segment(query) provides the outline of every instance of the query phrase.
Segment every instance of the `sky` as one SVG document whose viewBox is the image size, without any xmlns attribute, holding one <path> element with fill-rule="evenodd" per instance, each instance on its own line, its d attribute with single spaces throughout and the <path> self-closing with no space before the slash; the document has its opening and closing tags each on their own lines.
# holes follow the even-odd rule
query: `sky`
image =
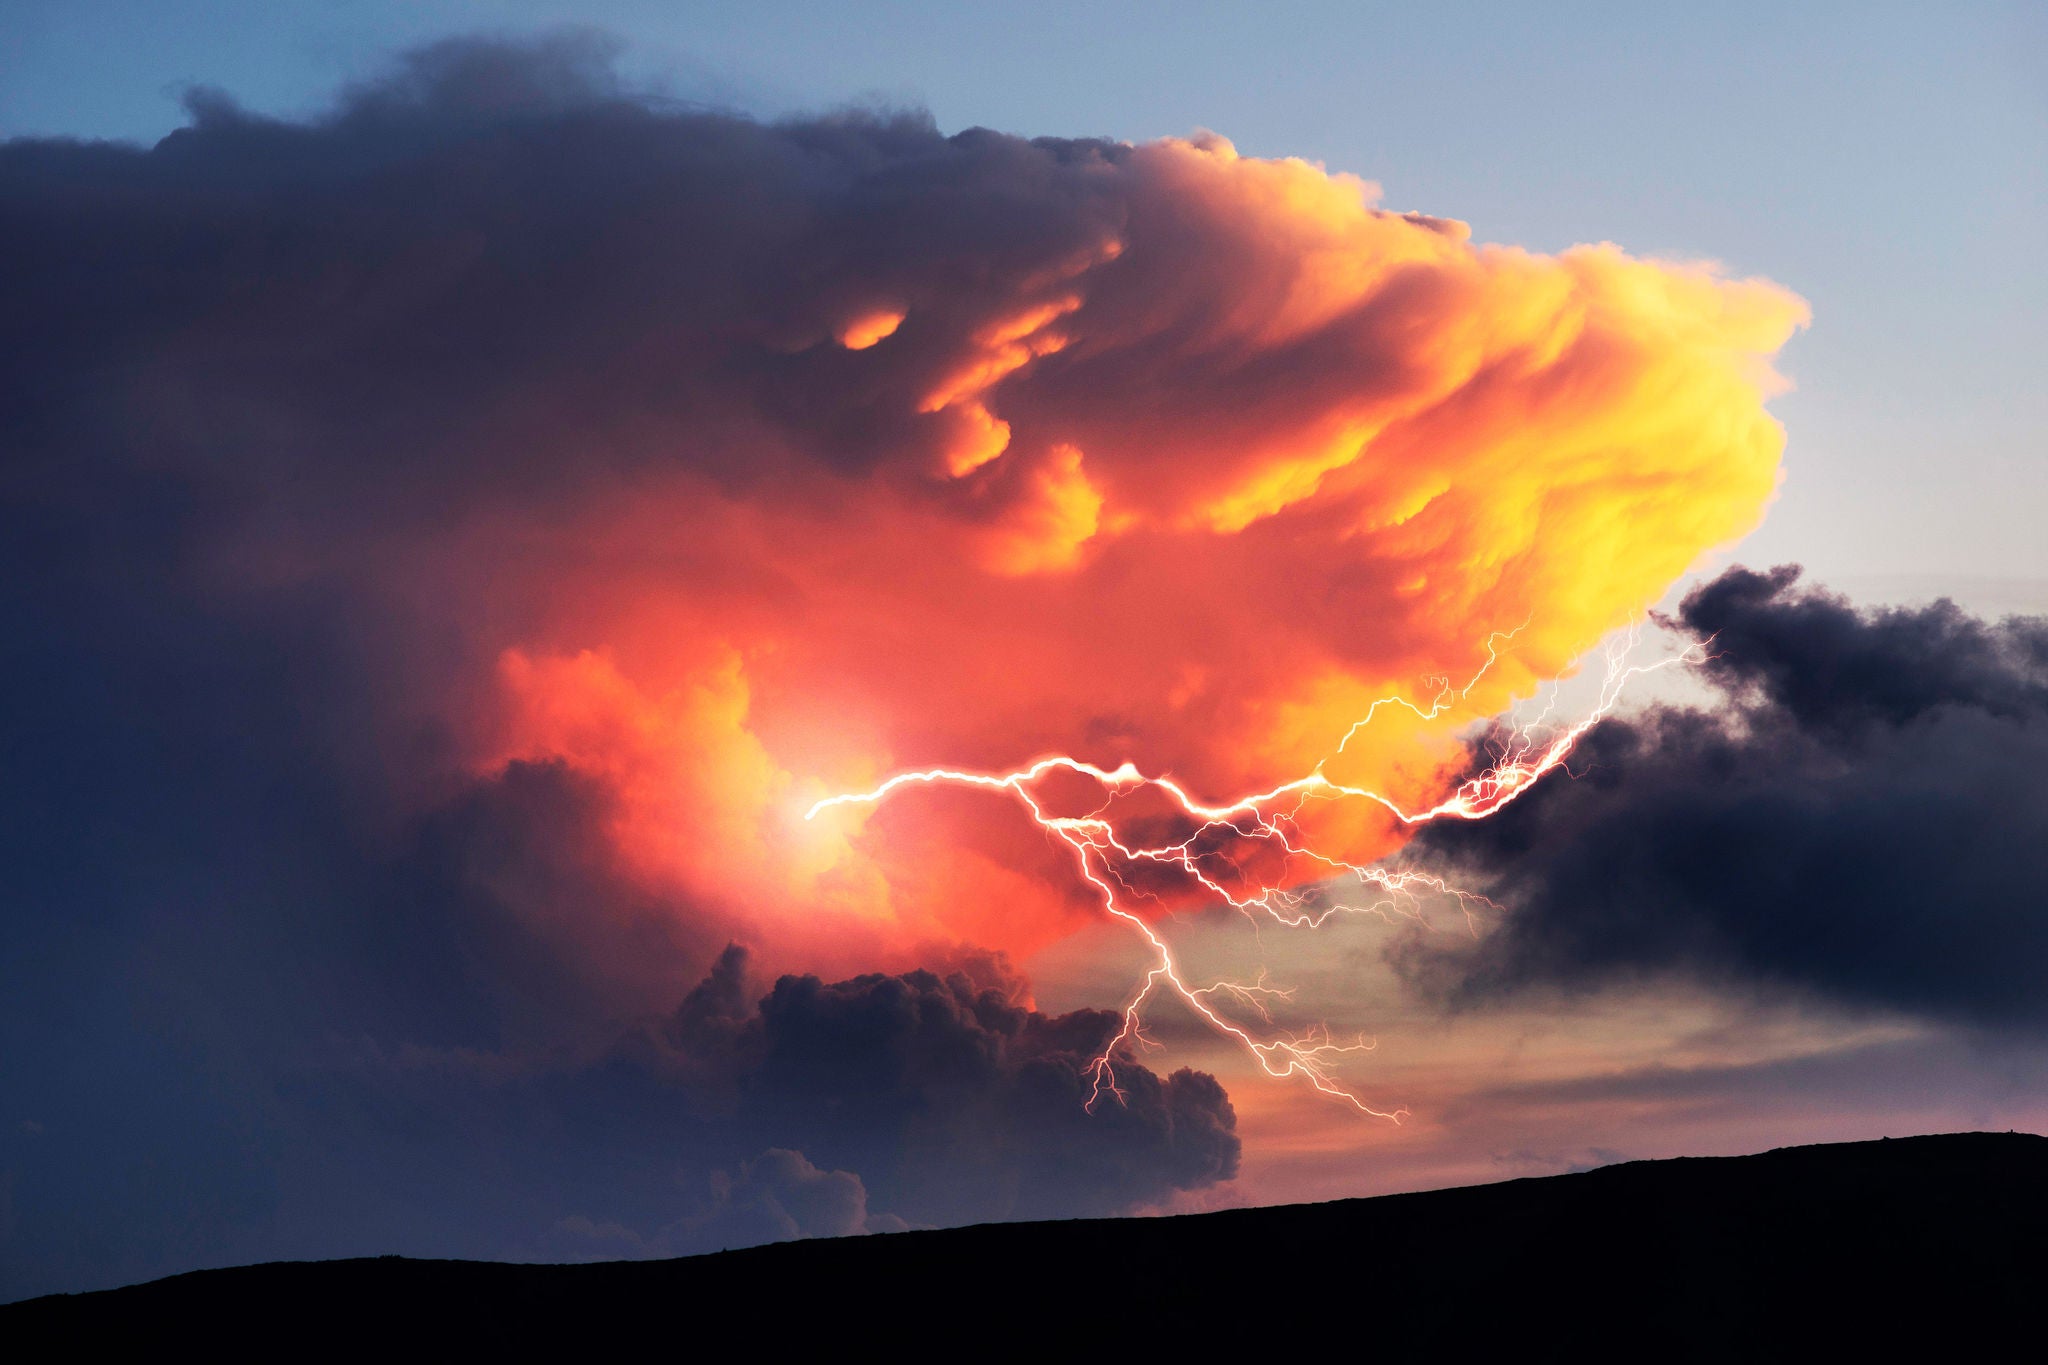
<svg viewBox="0 0 2048 1365">
<path fill-rule="evenodd" d="M 1409 12 L 1378 8 L 504 5 L 12 5 L 0 29 L 0 247 L 17 273 L 0 353 L 5 789 L 0 795 L 0 1298 L 106 1286 L 207 1265 L 358 1253 L 590 1260 L 1005 1218 L 1153 1213 L 1440 1186 L 1660 1156 L 1964 1127 L 2048 1127 L 2041 774 L 2048 771 L 2048 470 L 2037 368 L 2048 310 L 2048 28 L 2024 7 Z"/>
</svg>

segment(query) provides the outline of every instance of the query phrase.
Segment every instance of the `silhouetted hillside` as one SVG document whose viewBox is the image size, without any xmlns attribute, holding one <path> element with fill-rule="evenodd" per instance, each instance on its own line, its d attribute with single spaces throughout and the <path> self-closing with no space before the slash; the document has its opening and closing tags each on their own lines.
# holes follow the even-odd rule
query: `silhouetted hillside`
<svg viewBox="0 0 2048 1365">
<path fill-rule="evenodd" d="M 673 1261 L 550 1266 L 382 1258 L 203 1271 L 109 1292 L 45 1298 L 0 1309 L 0 1341 L 42 1341 L 46 1350 L 153 1341 L 234 1356 L 489 1350 L 593 1353 L 652 1345 L 679 1356 L 731 1350 L 777 1360 L 798 1349 L 902 1355 L 1096 1352 L 1115 1346 L 1202 1353 L 1262 1343 L 1264 1350 L 1452 1358 L 1502 1350 L 1517 1358 L 1723 1359 L 1833 1356 L 1850 1343 L 1902 1351 L 1908 1336 L 1940 1332 L 1948 1359 L 1963 1345 L 2017 1328 L 2035 1337 L 2048 1278 L 2048 1138 L 2016 1134 L 1962 1134 L 1786 1149 L 1749 1157 L 1638 1162 L 1577 1174 L 1428 1193 L 1169 1218 L 1002 1225 L 773 1246 Z"/>
</svg>

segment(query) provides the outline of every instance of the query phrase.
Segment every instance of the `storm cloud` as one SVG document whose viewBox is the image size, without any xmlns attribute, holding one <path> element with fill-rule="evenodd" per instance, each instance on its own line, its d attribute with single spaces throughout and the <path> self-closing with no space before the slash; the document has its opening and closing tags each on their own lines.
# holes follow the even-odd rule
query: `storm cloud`
<svg viewBox="0 0 2048 1365">
<path fill-rule="evenodd" d="M 907 763 L 1006 764 L 1049 749 L 1099 748 L 1221 791 L 1300 775 L 1372 699 L 1431 675 L 1471 676 L 1493 631 L 1523 629 L 1447 721 L 1479 719 L 1655 599 L 1699 551 L 1750 529 L 1774 485 L 1783 434 L 1762 405 L 1778 386 L 1769 364 L 1806 309 L 1778 286 L 1587 246 L 1552 257 L 1473 243 L 1460 223 L 1377 208 L 1377 186 L 1299 161 L 1247 158 L 1216 136 L 1142 143 L 941 132 L 920 112 L 854 112 L 771 123 L 637 96 L 620 85 L 596 39 L 443 43 L 410 54 L 312 120 L 265 119 L 207 91 L 189 98 L 190 123 L 151 148 L 22 139 L 0 147 L 0 242 L 17 284 L 0 327 L 13 566 L 62 636 L 87 634 L 93 611 L 125 611 L 166 632 L 179 610 L 321 632 L 291 650 L 336 696 L 293 704 L 303 735 L 364 801 L 405 816 L 444 794 L 447 777 L 559 760 L 607 788 L 619 859 L 686 900 L 744 910 L 751 943 L 790 966 L 900 966 L 923 939 L 970 939 L 1025 952 L 1066 934 L 1095 910 L 1033 834 L 969 817 L 915 840 L 881 822 L 842 842 L 787 827 L 789 810 Z M 1350 778 L 1391 780 L 1415 736 L 1391 715 L 1338 758 Z M 185 673 L 176 638 L 139 668 Z"/>
<path fill-rule="evenodd" d="M 791 975 L 756 983 L 744 948 L 728 947 L 677 1008 L 621 1028 L 595 1048 L 514 1051 L 357 1040 L 301 1060 L 282 1079 L 292 1112 L 292 1161 L 324 1168 L 317 1188 L 294 1193 L 317 1207 L 320 1238 L 346 1248 L 419 1237 L 418 1220 L 441 1219 L 426 1248 L 496 1255 L 682 1254 L 764 1240 L 1021 1218 L 1102 1216 L 1138 1210 L 1235 1177 L 1240 1151 L 1230 1100 L 1213 1077 L 1184 1069 L 1163 1077 L 1125 1058 L 1116 1071 L 1126 1098 L 1089 1108 L 1092 1063 L 1118 1031 L 1115 1013 L 1085 1010 L 1050 1016 L 1023 1005 L 1024 983 L 995 958 L 973 955 L 946 970 L 870 975 L 838 982 Z"/>
<path fill-rule="evenodd" d="M 0 1295 L 89 1287 L 223 1261 L 358 1253 L 515 1254 L 568 1227 L 660 1240 L 663 1228 L 861 1226 L 1127 1210 L 1230 1179 L 1239 1157 L 1229 1100 L 1211 1076 L 1119 1067 L 1129 1103 L 1085 1109 L 1084 1062 L 1114 1034 L 1110 1014 L 1034 1012 L 1014 976 L 965 964 L 1045 946 L 1101 910 L 1035 828 L 968 802 L 806 824 L 806 803 L 917 759 L 989 763 L 1086 743 L 1218 786 L 1301 767 L 1393 680 L 1476 668 L 1490 631 L 1533 622 L 1465 706 L 1469 721 L 1654 599 L 1699 550 L 1753 526 L 1778 474 L 1771 361 L 1806 309 L 1778 286 L 1588 246 L 1552 257 L 1473 243 L 1459 223 L 1378 209 L 1376 187 L 1302 162 L 1245 158 L 1220 137 L 1127 143 L 940 131 L 919 112 L 852 112 L 770 124 L 623 90 L 601 42 L 440 43 L 302 121 L 265 118 L 198 91 L 186 126 L 152 147 L 19 138 L 0 147 L 0 907 Z M 752 944 L 758 983 L 724 945 Z"/>
<path fill-rule="evenodd" d="M 1122 1018 L 1115 1011 L 1083 1010 L 1050 1017 L 1019 1003 L 1024 984 L 987 957 L 946 973 L 870 974 L 833 984 L 812 976 L 785 976 L 742 1014 L 731 1013 L 745 969 L 744 954 L 733 948 L 680 1009 L 669 1034 L 687 1057 L 727 1068 L 738 1115 L 788 1134 L 807 1151 L 856 1168 L 892 1211 L 925 1223 L 1073 1216 L 1126 1209 L 1233 1178 L 1240 1156 L 1234 1115 L 1221 1087 L 1210 1076 L 1182 1068 L 1165 1077 L 1128 1062 L 1117 1070 L 1123 1100 L 1104 1095 L 1095 1105 L 1092 1064 L 1119 1033 Z"/>
<path fill-rule="evenodd" d="M 1704 675 L 1722 694 L 1718 707 L 1665 708 L 1600 724 L 1573 757 L 1574 780 L 1552 779 L 1484 824 L 1433 827 L 1415 848 L 1477 878 L 1509 911 L 1470 953 L 1426 954 L 1413 964 L 1469 1000 L 1540 984 L 1581 986 L 1673 970 L 1736 986 L 1806 992 L 1843 1003 L 1970 1025 L 2038 1033 L 2048 1025 L 2048 918 L 2041 913 L 2048 876 L 2048 619 L 1979 620 L 1945 600 L 1926 607 L 1861 610 L 1782 567 L 1765 573 L 1733 568 L 1685 597 L 1674 624 L 1708 644 Z"/>
</svg>

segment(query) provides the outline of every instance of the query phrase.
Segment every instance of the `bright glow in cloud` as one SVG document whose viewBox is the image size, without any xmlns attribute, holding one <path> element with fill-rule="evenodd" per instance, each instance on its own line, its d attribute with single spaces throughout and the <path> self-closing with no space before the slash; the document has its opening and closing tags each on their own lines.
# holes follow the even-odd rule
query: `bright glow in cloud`
<svg viewBox="0 0 2048 1365">
<path fill-rule="evenodd" d="M 503 658 L 497 731 L 474 761 L 556 757 L 613 784 L 618 842 L 629 862 L 754 924 L 771 958 L 831 966 L 903 961 L 921 943 L 961 940 L 1029 952 L 1097 910 L 1029 822 L 975 794 L 940 794 L 820 828 L 799 818 L 817 798 L 932 763 L 1004 770 L 1048 752 L 1169 775 L 1208 802 L 1326 771 L 1329 780 L 1424 805 L 1443 794 L 1459 728 L 1498 712 L 1645 609 L 1704 552 L 1752 529 L 1776 486 L 1783 435 L 1763 404 L 1781 386 L 1769 363 L 1807 311 L 1779 286 L 1591 245 L 1553 256 L 1472 243 L 1462 224 L 1375 209 L 1376 187 L 1303 162 L 1243 159 L 1223 139 L 1045 147 L 969 133 L 891 183 L 844 190 L 861 241 L 795 240 L 766 274 L 804 275 L 803 292 L 736 307 L 757 336 L 698 356 L 693 381 L 780 355 L 801 402 L 780 412 L 741 403 L 664 436 L 693 457 L 581 501 L 571 516 L 474 527 L 462 553 L 497 567 L 486 596 L 515 601 L 526 625 Z M 1319 838 L 1357 862 L 1391 850 L 1402 835 L 1385 810 L 1338 804 L 1311 814 Z M 1396 708 L 1353 730 L 1377 698 L 1435 698 L 1443 678 L 1479 680 L 1426 715 Z M 1489 640 L 1514 635 L 1484 672 Z"/>
</svg>

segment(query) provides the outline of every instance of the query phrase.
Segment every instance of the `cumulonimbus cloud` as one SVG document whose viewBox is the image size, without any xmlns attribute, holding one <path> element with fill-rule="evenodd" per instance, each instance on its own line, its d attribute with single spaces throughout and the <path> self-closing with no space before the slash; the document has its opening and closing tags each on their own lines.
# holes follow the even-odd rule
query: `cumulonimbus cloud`
<svg viewBox="0 0 2048 1365">
<path fill-rule="evenodd" d="M 1106 1042 L 1107 1015 L 1037 1013 L 1017 982 L 997 1010 L 950 980 L 975 944 L 1025 953 L 1100 912 L 1069 860 L 1010 805 L 948 791 L 803 821 L 810 802 L 909 765 L 1003 766 L 1052 750 L 1171 774 L 1211 798 L 1329 764 L 1332 777 L 1421 793 L 1457 769 L 1456 729 L 1530 689 L 1759 517 L 1779 477 L 1772 360 L 1806 309 L 1778 286 L 1593 245 L 1550 256 L 1475 242 L 1457 222 L 1381 209 L 1376 187 L 1304 162 L 1246 157 L 1210 135 L 1140 144 L 938 132 L 923 115 L 865 113 L 765 123 L 631 96 L 587 44 L 454 42 L 416 53 L 315 119 L 267 120 L 202 92 L 185 127 L 151 148 L 33 139 L 0 143 L 0 682 L 9 782 L 0 785 L 1 963 L 0 1079 L 41 1133 L 0 1257 L 0 1293 L 73 1288 L 215 1262 L 392 1250 L 489 1256 L 565 1219 L 642 1230 L 678 1180 L 797 1150 L 829 1187 L 913 1220 L 1126 1209 L 1230 1178 L 1238 1141 L 1214 1079 L 1121 1066 L 1130 1107 L 1080 1108 L 1078 1057 Z M 870 1126 L 825 1123 L 838 1078 L 794 1040 L 827 1026 L 868 1040 L 861 1064 L 897 1088 Z M 755 944 L 766 984 L 725 1011 L 731 1035 L 681 1034 L 676 1008 L 732 939 Z M 1370 700 L 1471 676 L 1493 644 L 1500 662 L 1429 727 L 1393 710 L 1329 758 Z M 1302 817 L 1354 858 L 1396 842 L 1378 815 L 1330 805 Z M 909 1150 L 962 1177 L 972 1207 L 897 1160 Z"/>
<path fill-rule="evenodd" d="M 1771 359 L 1807 311 L 1779 286 L 1590 245 L 1552 256 L 1473 242 L 1462 223 L 1377 208 L 1377 186 L 1300 161 L 1247 158 L 1214 135 L 1137 144 L 938 132 L 919 115 L 850 115 L 770 124 L 626 99 L 580 48 L 447 44 L 310 123 L 271 122 L 212 97 L 155 149 L 12 143 L 0 157 L 5 246 L 23 284 L 0 327 L 27 375 L 11 400 L 15 481 L 55 504 L 150 480 L 190 500 L 175 569 L 193 591 L 245 603 L 316 590 L 358 605 L 377 678 L 364 738 L 405 800 L 514 761 L 563 762 L 609 789 L 621 864 L 746 921 L 765 952 L 836 968 L 892 960 L 933 937 L 1030 949 L 1090 911 L 1033 831 L 943 796 L 869 821 L 800 822 L 807 801 L 909 763 L 1009 764 L 1052 749 L 1167 772 L 1214 796 L 1306 772 L 1376 697 L 1474 673 L 1495 633 L 1518 631 L 1482 684 L 1428 728 L 1390 716 L 1334 760 L 1343 777 L 1418 792 L 1442 780 L 1451 727 L 1490 714 L 1650 604 L 1703 552 L 1753 527 L 1779 477 Z M 1341 835 L 1356 853 L 1393 842 L 1361 815 Z"/>
</svg>

